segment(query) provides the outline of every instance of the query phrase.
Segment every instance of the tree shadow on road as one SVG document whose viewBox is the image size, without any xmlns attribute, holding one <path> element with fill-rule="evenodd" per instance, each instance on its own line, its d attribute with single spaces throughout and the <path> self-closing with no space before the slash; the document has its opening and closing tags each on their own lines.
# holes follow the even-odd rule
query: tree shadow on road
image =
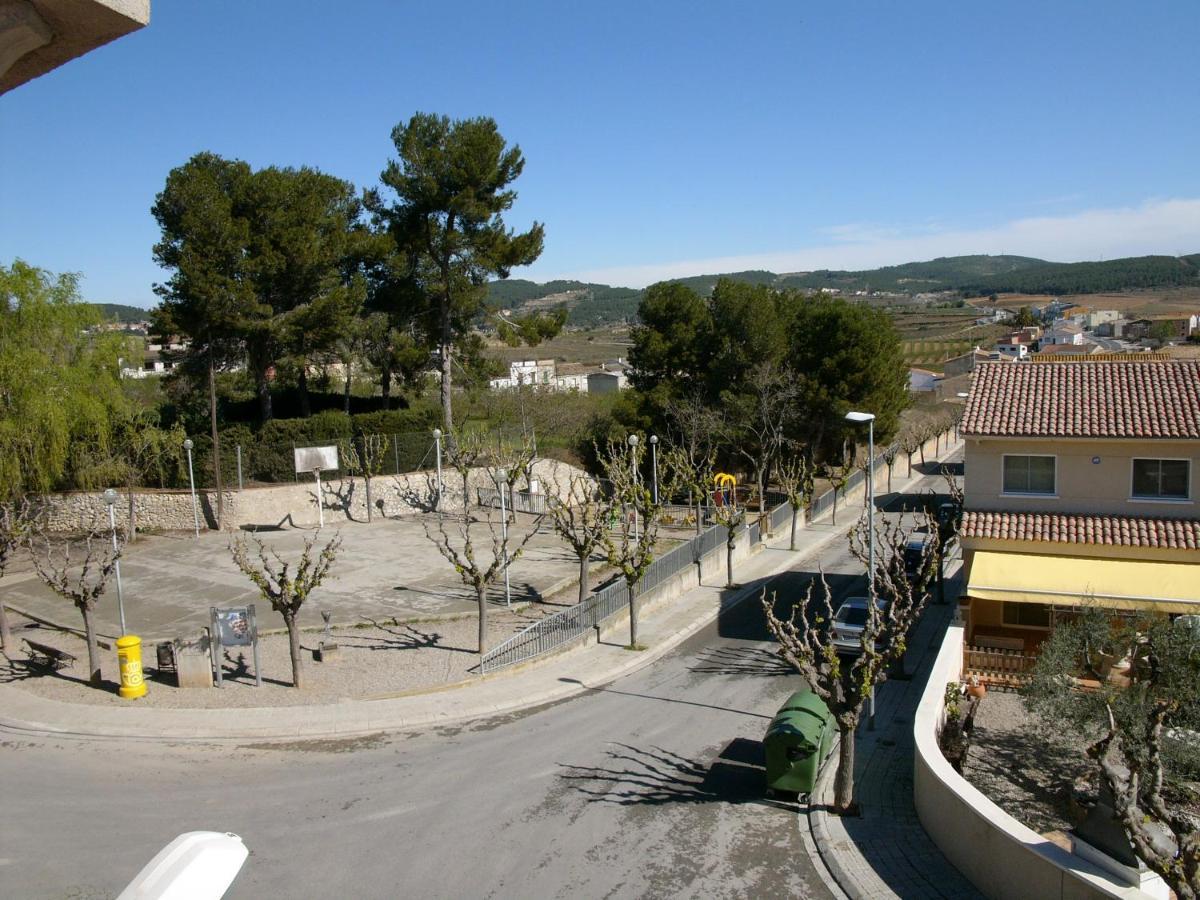
<svg viewBox="0 0 1200 900">
<path fill-rule="evenodd" d="M 765 781 L 761 743 L 739 737 L 728 744 L 717 759 L 710 763 L 688 758 L 659 747 L 641 749 L 625 744 L 613 744 L 608 752 L 609 765 L 592 767 L 565 765 L 560 777 L 592 802 L 629 806 L 679 804 L 724 803 L 778 806 L 765 797 Z"/>
<path fill-rule="evenodd" d="M 766 676 L 771 677 L 797 674 L 795 670 L 783 660 L 772 649 L 757 647 L 722 646 L 701 650 L 696 655 L 697 662 L 689 667 L 689 671 L 700 674 Z"/>
</svg>

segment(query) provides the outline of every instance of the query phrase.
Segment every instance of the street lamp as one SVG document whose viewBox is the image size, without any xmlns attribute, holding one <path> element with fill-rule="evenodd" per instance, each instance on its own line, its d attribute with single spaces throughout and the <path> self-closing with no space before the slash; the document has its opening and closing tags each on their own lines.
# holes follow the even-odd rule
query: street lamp
<svg viewBox="0 0 1200 900">
<path fill-rule="evenodd" d="M 867 474 L 868 542 L 868 603 L 872 605 L 876 603 L 874 582 L 875 578 L 875 556 L 874 459 L 873 430 L 874 414 L 865 412 L 851 411 L 846 414 L 845 420 L 857 424 L 868 423 L 869 452 Z M 868 730 L 874 730 L 875 718 L 874 686 L 872 684 L 869 697 L 870 701 L 868 724 Z"/>
<path fill-rule="evenodd" d="M 435 442 L 437 477 L 437 487 L 435 501 L 435 510 L 440 512 L 443 487 L 442 482 L 442 452 L 441 441 L 442 433 L 440 429 L 435 428 L 432 432 Z"/>
<path fill-rule="evenodd" d="M 639 442 L 639 437 L 635 434 L 631 434 L 627 440 L 631 449 L 631 464 L 632 474 L 635 491 L 634 498 L 633 517 L 633 534 L 635 542 L 637 541 L 639 536 L 638 529 L 636 491 L 639 481 L 639 477 L 636 454 L 636 448 Z"/>
<path fill-rule="evenodd" d="M 111 488 L 107 488 L 102 495 L 108 510 L 114 555 L 119 552 L 115 523 L 114 508 L 118 498 L 117 492 Z M 117 591 L 119 620 L 122 637 L 126 634 L 126 625 L 123 602 L 123 590 L 119 558 L 114 562 Z"/>
<path fill-rule="evenodd" d="M 504 573 L 506 606 L 511 608 L 511 602 L 510 581 L 508 568 L 507 525 L 506 490 L 507 486 L 508 472 L 503 468 L 498 470 L 496 474 L 500 497 L 502 516 L 502 536 L 504 559 L 503 569 Z"/>
<path fill-rule="evenodd" d="M 654 503 L 657 507 L 659 501 L 656 450 L 659 438 L 655 435 L 651 435 L 649 441 L 651 449 L 652 457 L 653 487 L 653 497 Z"/>
<path fill-rule="evenodd" d="M 188 437 L 183 443 L 183 447 L 187 453 L 188 461 L 189 481 L 192 500 L 195 536 L 198 540 L 199 532 L 199 523 L 198 508 L 194 477 L 192 451 L 195 443 Z"/>
</svg>

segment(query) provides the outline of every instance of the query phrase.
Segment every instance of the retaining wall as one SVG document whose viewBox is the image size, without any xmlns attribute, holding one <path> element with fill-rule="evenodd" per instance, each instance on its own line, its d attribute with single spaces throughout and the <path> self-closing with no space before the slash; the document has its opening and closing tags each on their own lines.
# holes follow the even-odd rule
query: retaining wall
<svg viewBox="0 0 1200 900">
<path fill-rule="evenodd" d="M 225 526 L 231 529 L 246 526 L 316 525 L 319 521 L 316 482 L 310 475 L 304 481 L 224 492 Z M 436 474 L 430 470 L 397 476 L 381 476 L 371 479 L 373 514 L 394 517 L 424 511 L 436 493 Z M 49 531 L 76 532 L 95 526 L 107 527 L 107 509 L 101 492 L 76 492 L 43 496 L 38 503 Z M 135 491 L 136 524 L 139 531 L 182 531 L 194 528 L 192 497 L 190 491 L 166 490 Z M 321 481 L 321 496 L 326 522 L 366 521 L 366 492 L 363 478 L 346 478 Z M 558 460 L 542 459 L 532 465 L 533 476 L 540 481 L 542 493 L 559 496 L 565 493 L 573 476 L 588 476 L 579 469 Z M 463 482 L 454 470 L 444 470 L 442 510 L 461 511 L 463 502 Z M 216 528 L 216 491 L 197 491 L 200 528 Z M 488 469 L 473 469 L 467 487 L 473 498 L 478 488 L 495 487 Z M 115 509 L 118 527 L 128 526 L 129 495 L 121 490 Z"/>
<path fill-rule="evenodd" d="M 1146 900 L 1149 894 L 1113 881 L 1103 870 L 1057 845 L 1015 820 L 954 770 L 941 753 L 937 737 L 944 721 L 944 695 L 947 682 L 962 680 L 963 627 L 950 626 L 935 662 L 914 720 L 914 802 L 920 823 L 944 855 L 985 895 L 996 900 L 1025 900 L 1032 897 L 1078 900 L 1085 898 L 1117 898 Z"/>
</svg>

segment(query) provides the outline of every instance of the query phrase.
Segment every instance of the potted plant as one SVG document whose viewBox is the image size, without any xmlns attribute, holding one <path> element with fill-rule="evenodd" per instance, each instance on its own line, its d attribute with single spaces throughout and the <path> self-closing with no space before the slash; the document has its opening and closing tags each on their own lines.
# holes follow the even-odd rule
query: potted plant
<svg viewBox="0 0 1200 900">
<path fill-rule="evenodd" d="M 977 675 L 973 674 L 969 676 L 967 687 L 967 694 L 972 697 L 977 699 L 982 698 L 986 695 L 986 687 L 979 679 Z"/>
</svg>

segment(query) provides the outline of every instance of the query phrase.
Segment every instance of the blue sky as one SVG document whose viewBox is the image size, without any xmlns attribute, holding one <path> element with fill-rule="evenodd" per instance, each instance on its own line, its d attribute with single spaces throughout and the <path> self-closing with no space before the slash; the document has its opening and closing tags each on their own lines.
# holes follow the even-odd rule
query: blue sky
<svg viewBox="0 0 1200 900">
<path fill-rule="evenodd" d="M 521 278 L 577 277 L 638 286 L 662 277 L 754 267 L 783 271 L 870 266 L 969 252 L 1019 253 L 1063 260 L 1200 251 L 1200 73 L 1195 64 L 1196 2 L 1068 2 L 581 3 L 251 2 L 153 0 L 151 25 L 0 97 L 0 263 L 18 257 L 54 271 L 80 271 L 87 299 L 151 305 L 152 283 L 165 277 L 150 258 L 157 231 L 149 210 L 169 171 L 202 149 L 262 165 L 310 165 L 370 187 L 391 155 L 390 129 L 416 111 L 491 116 L 528 159 L 510 224 L 546 223 L 546 252 Z"/>
</svg>

